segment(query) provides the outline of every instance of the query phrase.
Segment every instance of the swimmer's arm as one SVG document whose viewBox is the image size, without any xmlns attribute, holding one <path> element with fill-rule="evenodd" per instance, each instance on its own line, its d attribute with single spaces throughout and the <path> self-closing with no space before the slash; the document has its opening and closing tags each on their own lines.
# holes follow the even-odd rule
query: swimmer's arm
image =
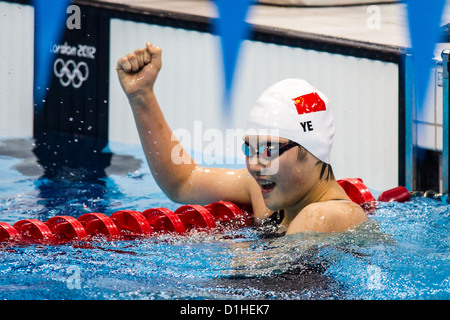
<svg viewBox="0 0 450 320">
<path fill-rule="evenodd" d="M 197 165 L 172 132 L 165 120 L 155 96 L 151 94 L 147 103 L 148 109 L 143 108 L 134 103 L 135 108 L 134 115 L 142 145 L 151 171 L 159 186 L 171 200 L 178 203 L 205 204 L 221 200 L 244 204 L 251 204 L 247 186 L 249 178 L 247 169 L 237 170 L 218 168 L 205 168 Z"/>
<path fill-rule="evenodd" d="M 366 214 L 360 206 L 352 202 L 338 203 L 332 201 L 325 202 L 313 203 L 303 209 L 294 219 L 289 225 L 286 234 L 291 234 L 306 231 L 315 231 L 324 233 L 344 231 L 351 228 L 356 227 L 368 219 Z"/>
<path fill-rule="evenodd" d="M 140 138 L 150 169 L 157 183 L 170 199 L 179 203 L 195 203 L 204 204 L 222 200 L 226 200 L 244 204 L 251 204 L 251 199 L 248 184 L 251 179 L 246 169 L 240 170 L 235 170 L 199 167 L 181 145 L 177 138 L 173 136 L 170 128 L 165 119 L 154 92 L 154 84 L 162 65 L 161 57 L 162 53 L 160 48 L 147 43 L 146 48 L 137 50 L 119 59 L 116 69 L 122 86 L 130 102 Z"/>
</svg>

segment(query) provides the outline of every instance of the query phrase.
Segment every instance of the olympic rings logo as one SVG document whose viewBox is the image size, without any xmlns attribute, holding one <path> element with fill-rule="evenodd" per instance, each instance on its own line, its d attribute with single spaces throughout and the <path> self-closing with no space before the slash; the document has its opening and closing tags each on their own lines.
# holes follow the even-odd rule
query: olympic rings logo
<svg viewBox="0 0 450 320">
<path fill-rule="evenodd" d="M 83 82 L 87 80 L 89 76 L 89 70 L 88 65 L 84 62 L 80 62 L 77 64 L 72 60 L 68 60 L 66 63 L 62 58 L 58 58 L 54 64 L 54 74 L 59 80 L 62 86 L 66 87 L 71 84 L 75 88 L 79 88 L 82 86 Z"/>
</svg>

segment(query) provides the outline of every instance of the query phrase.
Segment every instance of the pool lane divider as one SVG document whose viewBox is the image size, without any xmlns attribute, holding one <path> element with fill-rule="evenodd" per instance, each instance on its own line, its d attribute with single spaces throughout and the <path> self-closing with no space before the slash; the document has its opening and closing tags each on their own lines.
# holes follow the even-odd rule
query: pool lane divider
<svg viewBox="0 0 450 320">
<path fill-rule="evenodd" d="M 131 210 L 122 210 L 115 212 L 109 217 L 102 213 L 85 213 L 77 219 L 70 216 L 56 216 L 49 219 L 45 222 L 35 219 L 27 219 L 18 221 L 12 226 L 5 222 L 0 222 L 0 243 L 19 243 L 23 244 L 34 243 L 55 245 L 75 241 L 88 241 L 100 237 L 105 237 L 109 240 L 132 239 L 139 237 L 150 237 L 156 235 L 168 233 L 179 234 L 185 234 L 193 230 L 209 231 L 230 227 L 234 228 L 252 225 L 252 210 L 247 207 L 240 207 L 232 202 L 220 201 L 203 206 L 199 205 L 184 205 L 173 211 L 166 208 L 156 208 L 148 209 L 142 212 Z M 369 214 L 374 214 L 377 202 L 360 178 L 348 178 L 337 181 L 352 201 L 360 205 Z M 385 202 L 392 201 L 404 202 L 410 200 L 410 192 L 404 187 L 400 186 L 383 192 L 377 200 Z"/>
<path fill-rule="evenodd" d="M 35 219 L 29 219 L 21 220 L 11 225 L 5 222 L 0 222 L 0 243 L 19 243 L 23 244 L 32 243 L 55 245 L 75 241 L 88 241 L 100 237 L 105 237 L 109 240 L 134 239 L 138 237 L 147 237 L 167 233 L 183 234 L 193 230 L 210 231 L 214 229 L 229 227 L 240 227 L 252 224 L 251 211 L 246 207 L 240 207 L 231 202 L 219 201 L 206 206 L 194 205 L 183 205 L 174 212 L 166 208 L 156 208 L 148 209 L 142 212 L 131 210 L 122 210 L 115 212 L 109 217 L 102 213 L 85 213 L 77 219 L 70 216 L 56 216 L 49 219 L 45 222 Z"/>
</svg>

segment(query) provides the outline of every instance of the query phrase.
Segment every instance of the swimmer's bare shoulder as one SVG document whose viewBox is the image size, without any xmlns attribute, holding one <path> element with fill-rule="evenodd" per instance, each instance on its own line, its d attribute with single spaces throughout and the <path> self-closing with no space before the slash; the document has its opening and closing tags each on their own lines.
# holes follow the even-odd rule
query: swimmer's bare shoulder
<svg viewBox="0 0 450 320">
<path fill-rule="evenodd" d="M 295 218 L 290 224 L 287 230 L 286 234 L 291 234 L 304 231 L 331 232 L 340 232 L 357 226 L 368 220 L 368 218 L 364 210 L 357 204 L 351 201 L 327 201 L 323 202 L 313 203 L 305 207 Z"/>
</svg>

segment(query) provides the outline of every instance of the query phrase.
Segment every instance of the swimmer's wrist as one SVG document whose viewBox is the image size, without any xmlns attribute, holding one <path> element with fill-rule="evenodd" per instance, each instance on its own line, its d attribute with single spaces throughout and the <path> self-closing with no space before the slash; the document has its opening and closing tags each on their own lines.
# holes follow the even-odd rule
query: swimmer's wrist
<svg viewBox="0 0 450 320">
<path fill-rule="evenodd" d="M 128 95 L 128 99 L 132 108 L 138 108 L 147 109 L 152 103 L 152 102 L 156 100 L 156 98 L 153 90 L 147 90 L 144 92 L 142 92 Z"/>
</svg>

